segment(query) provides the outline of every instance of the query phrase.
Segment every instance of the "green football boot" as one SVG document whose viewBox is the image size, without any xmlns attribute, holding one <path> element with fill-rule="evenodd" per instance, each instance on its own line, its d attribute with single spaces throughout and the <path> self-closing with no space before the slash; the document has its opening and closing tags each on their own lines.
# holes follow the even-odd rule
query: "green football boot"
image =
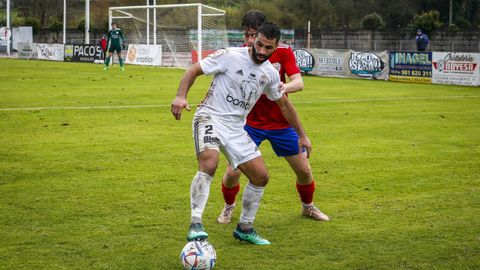
<svg viewBox="0 0 480 270">
<path fill-rule="evenodd" d="M 270 243 L 269 241 L 263 238 L 252 228 L 248 230 L 245 231 L 240 228 L 238 224 L 237 227 L 234 231 L 233 234 L 234 238 L 235 238 L 241 241 L 245 241 L 253 244 L 260 245 L 269 245 Z"/>
<path fill-rule="evenodd" d="M 196 224 L 191 224 L 189 230 L 187 234 L 187 241 L 200 240 L 202 240 L 208 238 L 208 234 L 206 233 L 204 228 L 202 224 L 200 223 L 194 223 Z"/>
</svg>

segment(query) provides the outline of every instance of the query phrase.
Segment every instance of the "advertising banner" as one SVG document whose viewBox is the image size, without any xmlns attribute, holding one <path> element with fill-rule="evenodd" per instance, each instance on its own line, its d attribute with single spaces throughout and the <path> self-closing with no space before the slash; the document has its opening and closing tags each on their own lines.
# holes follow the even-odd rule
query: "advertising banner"
<svg viewBox="0 0 480 270">
<path fill-rule="evenodd" d="M 10 33 L 10 32 L 7 27 L 0 27 L 0 45 L 2 46 L 6 46 L 7 44 L 7 40 L 9 39 Z"/>
<path fill-rule="evenodd" d="M 65 47 L 64 57 L 65 61 L 72 62 L 89 62 L 93 63 L 96 60 L 102 59 L 102 50 L 100 45 L 86 44 L 66 44 Z"/>
<path fill-rule="evenodd" d="M 434 52 L 433 54 L 432 67 L 433 65 L 432 80 L 434 84 L 451 84 L 455 85 L 480 86 L 480 70 L 479 72 L 480 57 L 480 53 L 463 53 L 441 52 Z"/>
<path fill-rule="evenodd" d="M 432 83 L 432 52 L 408 52 L 390 51 L 389 56 L 389 80 L 394 81 L 408 82 L 425 83 Z"/>
<path fill-rule="evenodd" d="M 345 76 L 351 78 L 379 79 L 386 80 L 388 79 L 388 51 L 374 52 L 366 52 L 350 51 L 347 63 L 346 64 L 347 68 L 345 71 Z"/>
<path fill-rule="evenodd" d="M 36 57 L 41 60 L 63 61 L 64 59 L 64 45 L 62 44 L 52 44 L 38 43 L 34 43 L 34 54 L 38 56 Z"/>
<path fill-rule="evenodd" d="M 296 49 L 294 52 L 296 58 L 297 64 L 302 72 L 320 76 L 334 77 L 355 78 L 379 79 L 388 80 L 388 54 L 386 51 L 378 52 L 359 52 L 348 50 L 311 49 Z"/>
<path fill-rule="evenodd" d="M 298 50 L 294 50 L 297 62 L 301 71 L 310 73 L 318 76 L 339 77 L 344 77 L 344 70 L 345 58 L 347 51 L 343 51 L 323 49 L 312 49 L 310 50 L 300 49 Z"/>
<path fill-rule="evenodd" d="M 162 45 L 147 45 L 133 44 L 129 44 L 126 59 L 126 63 L 131 64 L 143 65 L 162 66 Z"/>
<path fill-rule="evenodd" d="M 15 50 L 19 50 L 18 45 L 18 43 L 29 43 L 31 48 L 33 44 L 33 30 L 31 26 L 21 26 L 19 27 L 15 27 L 13 28 L 12 37 L 12 48 Z"/>
<path fill-rule="evenodd" d="M 306 73 L 311 73 L 317 75 L 313 71 L 315 64 L 315 55 L 317 54 L 312 54 L 315 49 L 296 49 L 293 51 L 296 59 L 297 64 L 301 71 L 301 72 Z"/>
</svg>

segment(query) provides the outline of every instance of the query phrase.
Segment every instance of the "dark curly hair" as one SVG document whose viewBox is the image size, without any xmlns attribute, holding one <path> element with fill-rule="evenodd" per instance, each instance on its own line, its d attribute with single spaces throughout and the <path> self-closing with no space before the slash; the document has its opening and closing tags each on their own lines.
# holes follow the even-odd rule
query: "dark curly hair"
<svg viewBox="0 0 480 270">
<path fill-rule="evenodd" d="M 261 24 L 257 31 L 257 35 L 259 33 L 263 34 L 266 38 L 270 40 L 275 39 L 278 44 L 278 40 L 279 41 L 281 33 L 279 28 L 272 22 L 266 22 L 262 24 Z"/>
<path fill-rule="evenodd" d="M 266 20 L 266 16 L 262 11 L 256 10 L 250 10 L 245 13 L 245 14 L 242 19 L 242 29 L 250 28 L 254 29 L 258 29 L 262 23 L 263 24 Z"/>
</svg>

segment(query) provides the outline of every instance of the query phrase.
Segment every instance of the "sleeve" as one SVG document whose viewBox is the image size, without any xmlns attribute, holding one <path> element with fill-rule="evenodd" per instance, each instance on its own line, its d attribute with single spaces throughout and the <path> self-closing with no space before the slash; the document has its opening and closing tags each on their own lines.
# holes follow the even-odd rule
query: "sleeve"
<svg viewBox="0 0 480 270">
<path fill-rule="evenodd" d="M 218 73 L 222 73 L 226 72 L 229 55 L 226 49 L 221 49 L 205 58 L 200 61 L 200 65 L 202 70 L 205 75 L 209 75 Z"/>
<path fill-rule="evenodd" d="M 270 83 L 265 86 L 264 92 L 269 100 L 274 101 L 278 100 L 282 97 L 283 93 L 279 91 L 280 77 L 278 72 L 273 68 L 271 73 L 270 71 Z"/>
<path fill-rule="evenodd" d="M 121 30 L 120 33 L 121 39 L 121 43 L 124 43 L 125 42 L 125 38 L 123 32 L 123 30 Z"/>
<path fill-rule="evenodd" d="M 282 64 L 284 67 L 285 72 L 289 78 L 292 75 L 300 73 L 300 70 L 296 62 L 295 56 L 291 47 L 287 47 L 289 48 L 285 50 L 281 58 L 282 60 Z"/>
</svg>

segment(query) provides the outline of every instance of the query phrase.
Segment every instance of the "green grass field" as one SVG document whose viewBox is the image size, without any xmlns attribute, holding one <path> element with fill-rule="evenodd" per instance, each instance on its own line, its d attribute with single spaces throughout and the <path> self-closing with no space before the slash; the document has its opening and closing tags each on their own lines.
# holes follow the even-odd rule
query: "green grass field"
<svg viewBox="0 0 480 270">
<path fill-rule="evenodd" d="M 261 148 L 271 175 L 255 224 L 258 231 L 273 243 L 269 246 L 255 246 L 235 241 L 231 235 L 241 212 L 237 207 L 233 224 L 218 225 L 216 218 L 223 205 L 220 184 L 226 161 L 223 155 L 212 188 L 203 221 L 218 255 L 217 269 L 480 269 L 480 88 L 325 78 L 305 76 L 305 91 L 291 96 L 313 145 L 313 152 L 310 159 L 317 185 L 314 202 L 333 220 L 322 223 L 302 217 L 294 176 L 284 160 L 276 157 L 267 142 Z M 0 59 L 0 269 L 181 269 L 179 254 L 184 244 L 190 216 L 189 201 L 190 182 L 197 169 L 191 133 L 192 112 L 185 112 L 181 121 L 175 121 L 170 112 L 170 105 L 184 70 L 131 66 L 123 73 L 115 68 L 104 72 L 101 65 Z M 206 93 L 211 77 L 198 78 L 188 98 L 192 105 L 198 103 Z"/>
</svg>

